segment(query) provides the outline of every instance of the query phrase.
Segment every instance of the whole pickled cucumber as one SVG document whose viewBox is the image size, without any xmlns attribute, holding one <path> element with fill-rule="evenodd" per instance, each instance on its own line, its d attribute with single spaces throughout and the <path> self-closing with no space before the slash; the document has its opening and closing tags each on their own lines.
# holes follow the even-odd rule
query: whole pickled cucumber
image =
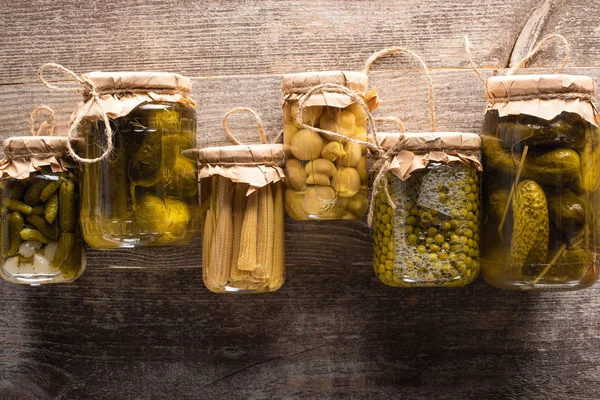
<svg viewBox="0 0 600 400">
<path fill-rule="evenodd" d="M 39 204 L 33 207 L 32 208 L 32 214 L 39 215 L 44 215 L 45 211 L 45 209 L 44 205 Z"/>
<path fill-rule="evenodd" d="M 33 214 L 27 217 L 27 222 L 31 224 L 41 232 L 47 237 L 51 239 L 57 239 L 58 235 L 57 227 L 49 224 L 45 219 L 37 215 Z"/>
<path fill-rule="evenodd" d="M 27 190 L 24 197 L 24 201 L 27 205 L 32 206 L 38 204 L 41 200 L 41 194 L 43 190 L 49 182 L 45 180 L 35 180 Z"/>
<path fill-rule="evenodd" d="M 20 234 L 21 238 L 26 241 L 33 240 L 38 241 L 47 245 L 50 241 L 51 240 L 47 237 L 40 231 L 36 229 L 29 228 L 25 227 L 27 228 L 22 229 L 19 234 Z"/>
<path fill-rule="evenodd" d="M 163 175 L 165 191 L 168 195 L 179 197 L 189 197 L 195 195 L 198 189 L 198 184 L 196 170 L 196 163 L 190 160 L 185 157 L 179 156 L 172 167 L 163 169 Z"/>
<path fill-rule="evenodd" d="M 66 232 L 72 232 L 75 230 L 77 221 L 76 214 L 76 198 L 75 185 L 69 179 L 64 179 L 59 189 L 58 199 L 59 205 L 59 222 L 61 231 Z"/>
<path fill-rule="evenodd" d="M 574 187 L 578 194 L 591 193 L 597 190 L 600 186 L 600 144 L 596 144 L 600 131 L 595 129 L 589 133 L 590 134 L 581 154 L 581 164 L 580 175 L 575 182 Z"/>
<path fill-rule="evenodd" d="M 14 256 L 18 253 L 19 247 L 23 240 L 21 237 L 20 233 L 25 227 L 25 223 L 24 218 L 18 212 L 14 212 L 9 214 L 8 218 L 10 234 L 10 247 L 8 252 L 8 256 Z"/>
<path fill-rule="evenodd" d="M 57 191 L 61 184 L 62 183 L 60 179 L 59 179 L 52 181 L 45 186 L 41 192 L 40 197 L 41 201 L 46 201 Z"/>
<path fill-rule="evenodd" d="M 63 270 L 69 256 L 73 249 L 76 239 L 75 234 L 71 233 L 62 233 L 60 237 L 57 245 L 55 254 L 51 265 L 53 269 Z"/>
<path fill-rule="evenodd" d="M 517 117 L 501 118 L 498 123 L 495 131 L 496 136 L 502 140 L 505 147 L 510 148 L 512 143 L 520 142 L 522 146 L 527 145 L 531 147 L 565 147 L 579 149 L 583 147 L 586 143 L 586 138 L 587 124 L 578 114 L 570 113 L 562 113 L 553 120 L 548 121 L 534 117 L 521 115 Z"/>
<path fill-rule="evenodd" d="M 521 179 L 530 179 L 544 185 L 552 185 L 557 187 L 561 187 L 566 183 L 573 181 L 579 177 L 581 160 L 578 153 L 574 150 L 566 148 L 560 148 L 537 155 L 528 152 L 521 174 Z M 521 155 L 517 153 L 513 156 L 502 148 L 498 140 L 489 136 L 484 138 L 484 146 L 483 148 L 487 167 L 493 169 L 500 171 L 508 175 L 515 175 L 518 168 L 518 164 Z"/>
<path fill-rule="evenodd" d="M 50 197 L 46 202 L 45 205 L 44 216 L 47 222 L 52 223 L 55 221 L 58 214 L 58 194 L 56 193 Z"/>
<path fill-rule="evenodd" d="M 586 223 L 586 217 L 587 213 L 584 199 L 580 197 L 573 192 L 565 188 L 561 192 L 548 195 L 548 202 L 549 214 L 551 219 L 561 231 L 567 234 L 577 234 L 582 231 Z"/>
<path fill-rule="evenodd" d="M 18 212 L 25 215 L 29 215 L 33 213 L 33 208 L 30 206 L 22 202 L 12 198 L 5 198 L 3 199 L 2 200 L 2 204 L 9 209 L 13 211 Z"/>
<path fill-rule="evenodd" d="M 539 184 L 531 180 L 523 180 L 517 187 L 512 201 L 513 215 L 513 229 L 510 247 L 509 262 L 512 275 L 518 278 L 522 275 L 522 267 L 527 264 L 540 264 L 546 261 L 549 243 L 549 217 L 547 199 L 544 191 Z"/>
</svg>

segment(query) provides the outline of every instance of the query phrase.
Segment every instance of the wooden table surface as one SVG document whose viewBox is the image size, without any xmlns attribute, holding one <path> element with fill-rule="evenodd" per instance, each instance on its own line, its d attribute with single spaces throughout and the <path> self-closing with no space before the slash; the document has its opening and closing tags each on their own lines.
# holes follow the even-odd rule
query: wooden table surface
<svg viewBox="0 0 600 400">
<path fill-rule="evenodd" d="M 301 223 L 286 221 L 287 282 L 279 292 L 253 296 L 214 295 L 202 287 L 199 238 L 186 248 L 88 252 L 88 269 L 75 284 L 43 287 L 24 287 L 0 282 L 0 399 L 280 399 L 284 398 L 545 399 L 600 399 L 600 287 L 569 293 L 515 293 L 493 289 L 480 280 L 463 289 L 396 289 L 383 286 L 372 273 L 370 233 L 364 221 Z M 469 34 L 474 58 L 485 76 L 504 73 L 506 68 L 523 57 L 542 36 L 556 31 L 567 37 L 571 50 L 567 73 L 589 75 L 600 80 L 600 2 L 596 0 L 535 0 L 255 1 L 113 0 L 86 2 L 56 0 L 14 0 L 0 5 L 0 137 L 28 134 L 28 114 L 41 103 L 56 107 L 63 134 L 79 95 L 49 91 L 36 80 L 37 68 L 44 62 L 58 62 L 79 73 L 95 70 L 145 70 L 178 72 L 193 78 L 193 96 L 198 102 L 198 142 L 203 146 L 227 143 L 220 127 L 223 114 L 232 107 L 251 106 L 262 115 L 271 138 L 282 128 L 280 82 L 284 73 L 316 70 L 361 69 L 369 54 L 387 46 L 404 46 L 419 53 L 432 70 L 439 130 L 480 131 L 485 103 L 483 87 L 467 63 L 462 37 Z M 380 88 L 383 103 L 377 115 L 399 115 L 410 130 L 428 129 L 427 84 L 416 61 L 401 54 L 381 61 L 371 76 L 372 85 Z M 551 72 L 562 59 L 565 48 L 557 41 L 533 59 L 525 73 Z M 254 123 L 247 117 L 231 117 L 231 129 L 244 140 L 254 139 Z"/>
</svg>

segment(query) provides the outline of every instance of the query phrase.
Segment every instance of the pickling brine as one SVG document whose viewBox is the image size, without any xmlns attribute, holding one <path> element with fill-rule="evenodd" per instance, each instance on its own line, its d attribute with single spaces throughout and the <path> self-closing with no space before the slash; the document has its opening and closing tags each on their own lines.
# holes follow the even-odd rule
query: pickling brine
<svg viewBox="0 0 600 400">
<path fill-rule="evenodd" d="M 169 245 L 185 245 L 195 237 L 199 228 L 197 168 L 196 153 L 188 150 L 196 148 L 195 113 L 193 109 L 169 103 L 140 105 L 127 115 L 111 121 L 111 128 L 114 133 L 113 150 L 107 159 L 84 165 L 81 201 L 81 221 L 84 238 L 89 245 L 95 248 L 125 247 Z M 81 154 L 88 159 L 98 157 L 106 146 L 103 121 L 90 121 L 79 129 L 86 145 Z"/>
</svg>

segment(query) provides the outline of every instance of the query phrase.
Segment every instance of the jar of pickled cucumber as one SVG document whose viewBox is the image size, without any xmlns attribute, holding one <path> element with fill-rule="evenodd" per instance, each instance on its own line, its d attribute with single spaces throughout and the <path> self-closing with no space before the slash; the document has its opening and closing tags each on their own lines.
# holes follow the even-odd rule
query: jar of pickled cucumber
<svg viewBox="0 0 600 400">
<path fill-rule="evenodd" d="M 199 229 L 199 209 L 196 153 L 187 151 L 196 148 L 196 123 L 195 102 L 189 98 L 191 83 L 189 79 L 176 74 L 148 72 L 122 72 L 112 73 L 92 72 L 81 76 L 88 85 L 84 94 L 86 98 L 74 112 L 73 119 L 84 118 L 77 131 L 84 145 L 77 152 L 84 162 L 81 193 L 81 223 L 84 239 L 93 248 L 100 249 L 147 246 L 185 245 L 195 237 Z M 110 118 L 108 134 L 104 116 Z"/>
<path fill-rule="evenodd" d="M 287 213 L 293 220 L 333 220 L 362 218 L 367 209 L 367 113 L 375 109 L 378 104 L 375 90 L 367 91 L 368 79 L 366 73 L 355 71 L 346 72 L 330 71 L 285 75 L 282 81 L 284 125 L 284 142 L 286 153 L 286 181 L 285 204 Z M 313 92 L 314 88 L 326 84 L 332 88 Z M 336 90 L 335 86 L 346 88 L 347 92 Z M 299 104 L 302 104 L 302 113 L 298 112 Z"/>
<path fill-rule="evenodd" d="M 597 221 L 600 179 L 600 132 L 597 127 L 600 120 L 592 102 L 595 91 L 595 83 L 591 77 L 566 75 L 493 76 L 486 83 L 488 102 L 483 129 L 485 174 L 484 178 L 485 210 L 482 265 L 486 281 L 495 286 L 506 289 L 543 290 L 568 290 L 584 288 L 593 284 L 598 278 L 598 238 Z"/>
<path fill-rule="evenodd" d="M 86 266 L 85 249 L 79 230 L 78 207 L 78 196 L 79 190 L 78 167 L 67 155 L 66 137 L 43 136 L 29 137 L 11 137 L 4 141 L 4 153 L 6 158 L 0 162 L 0 195 L 1 199 L 0 218 L 2 263 L 0 273 L 1 278 L 14 283 L 36 285 L 55 283 L 72 282 L 81 275 Z"/>
<path fill-rule="evenodd" d="M 204 148 L 199 151 L 200 173 L 201 182 L 200 189 L 201 199 L 203 279 L 206 287 L 215 293 L 250 293 L 273 292 L 281 287 L 285 279 L 284 238 L 283 171 L 281 167 L 284 159 L 283 145 L 273 144 L 244 145 Z"/>
<path fill-rule="evenodd" d="M 383 155 L 379 154 L 374 160 L 375 188 L 372 219 L 374 245 L 374 272 L 384 284 L 396 287 L 458 287 L 466 285 L 473 281 L 479 273 L 480 239 L 480 153 L 481 143 L 479 135 L 471 133 L 428 132 L 399 134 L 377 133 L 382 148 L 388 150 Z"/>
</svg>

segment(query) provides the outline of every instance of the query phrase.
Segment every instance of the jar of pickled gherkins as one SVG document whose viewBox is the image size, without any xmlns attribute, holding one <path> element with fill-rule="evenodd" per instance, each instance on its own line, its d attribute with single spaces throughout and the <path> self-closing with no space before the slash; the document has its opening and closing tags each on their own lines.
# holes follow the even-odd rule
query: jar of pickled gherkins
<svg viewBox="0 0 600 400">
<path fill-rule="evenodd" d="M 378 106 L 376 90 L 367 90 L 368 78 L 366 73 L 355 71 L 329 71 L 294 74 L 284 76 L 282 84 L 284 124 L 284 142 L 286 153 L 286 182 L 285 203 L 287 214 L 295 220 L 325 220 L 356 219 L 363 216 L 368 206 L 367 195 L 367 141 L 368 113 Z"/>
<path fill-rule="evenodd" d="M 5 157 L 0 163 L 0 219 L 2 263 L 0 273 L 1 278 L 14 283 L 36 285 L 54 283 L 72 282 L 81 275 L 86 266 L 85 249 L 79 230 L 78 207 L 78 194 L 79 190 L 78 167 L 67 154 L 66 137 L 43 136 L 24 136 L 6 139 L 3 144 Z"/>
<path fill-rule="evenodd" d="M 217 293 L 250 293 L 273 292 L 281 287 L 285 279 L 284 239 L 283 168 L 284 153 L 282 144 L 266 144 L 265 136 L 261 134 L 262 144 L 240 145 L 204 148 L 199 151 L 202 234 L 202 252 L 203 278 L 206 288 Z M 224 119 L 224 126 L 229 137 L 233 138 L 227 129 Z M 259 119 L 259 128 L 263 129 Z"/>
<path fill-rule="evenodd" d="M 595 91 L 595 82 L 591 77 L 558 74 L 548 75 L 497 76 L 487 79 L 486 86 L 488 104 L 482 131 L 485 173 L 484 180 L 484 225 L 482 265 L 486 281 L 495 286 L 506 289 L 545 290 L 568 290 L 584 288 L 593 284 L 598 278 L 598 209 L 600 178 L 600 145 L 599 116 L 592 103 Z"/>
<path fill-rule="evenodd" d="M 83 87 L 84 100 L 79 104 L 72 116 L 71 133 L 77 128 L 77 136 L 83 144 L 73 153 L 75 159 L 83 163 L 80 218 L 84 239 L 93 248 L 100 249 L 147 246 L 185 245 L 193 239 L 199 230 L 197 161 L 195 153 L 186 154 L 186 150 L 196 149 L 196 123 L 195 102 L 189 98 L 191 80 L 177 74 L 153 72 L 93 72 L 79 77 L 68 71 Z M 64 72 L 64 67 L 49 65 Z M 51 88 L 60 88 L 43 81 Z"/>
<path fill-rule="evenodd" d="M 481 143 L 479 135 L 471 133 L 437 132 L 422 133 L 378 133 L 378 138 L 386 152 L 377 156 L 373 161 L 375 174 L 372 213 L 372 221 L 374 244 L 374 271 L 384 284 L 396 287 L 457 287 L 466 285 L 474 280 L 479 273 L 480 239 L 480 153 Z"/>
</svg>

